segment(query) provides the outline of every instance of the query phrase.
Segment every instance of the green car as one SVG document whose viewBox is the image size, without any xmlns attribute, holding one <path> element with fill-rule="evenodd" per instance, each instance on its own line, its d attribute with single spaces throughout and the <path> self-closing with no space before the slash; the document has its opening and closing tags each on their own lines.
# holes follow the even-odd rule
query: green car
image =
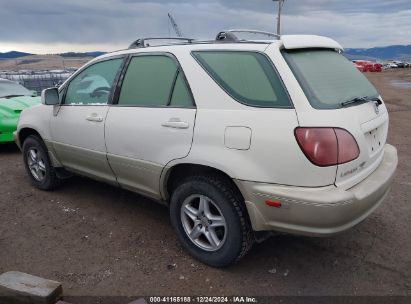
<svg viewBox="0 0 411 304">
<path fill-rule="evenodd" d="M 25 109 L 35 105 L 40 104 L 40 97 L 37 97 L 37 93 L 29 90 L 17 83 L 6 79 L 0 79 L 0 143 L 13 142 L 13 132 L 16 130 L 19 117 L 21 112 Z"/>
</svg>

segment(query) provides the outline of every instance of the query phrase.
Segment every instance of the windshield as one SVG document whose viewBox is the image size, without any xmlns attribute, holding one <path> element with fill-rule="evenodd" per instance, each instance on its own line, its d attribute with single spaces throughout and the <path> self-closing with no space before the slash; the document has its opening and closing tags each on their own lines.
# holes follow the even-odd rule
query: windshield
<svg viewBox="0 0 411 304">
<path fill-rule="evenodd" d="M 374 87 L 360 71 L 347 59 L 342 55 L 335 51 L 330 49 L 305 49 L 303 50 L 290 50 L 282 52 L 285 58 L 313 107 L 319 109 L 333 109 L 343 107 L 345 102 L 350 101 L 356 98 L 362 98 L 362 103 L 370 99 L 378 97 L 379 95 Z"/>
<path fill-rule="evenodd" d="M 0 98 L 11 96 L 19 96 L 23 95 L 30 96 L 32 95 L 32 92 L 31 92 L 24 87 L 17 83 L 10 81 L 1 81 L 0 79 Z"/>
</svg>

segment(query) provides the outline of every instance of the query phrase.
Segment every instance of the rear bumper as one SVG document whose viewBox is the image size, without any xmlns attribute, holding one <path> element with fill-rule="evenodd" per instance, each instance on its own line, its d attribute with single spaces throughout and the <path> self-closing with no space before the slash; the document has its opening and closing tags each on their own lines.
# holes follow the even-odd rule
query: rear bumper
<svg viewBox="0 0 411 304">
<path fill-rule="evenodd" d="M 378 168 L 365 179 L 350 189 L 345 190 L 332 186 L 315 188 L 284 186 L 236 180 L 235 181 L 243 195 L 254 231 L 274 230 L 313 236 L 323 236 L 336 234 L 354 226 L 363 220 L 369 215 L 382 203 L 389 191 L 398 161 L 396 148 L 387 144 L 384 148 L 384 157 Z M 269 199 L 281 202 L 281 208 L 270 207 L 264 203 Z"/>
</svg>

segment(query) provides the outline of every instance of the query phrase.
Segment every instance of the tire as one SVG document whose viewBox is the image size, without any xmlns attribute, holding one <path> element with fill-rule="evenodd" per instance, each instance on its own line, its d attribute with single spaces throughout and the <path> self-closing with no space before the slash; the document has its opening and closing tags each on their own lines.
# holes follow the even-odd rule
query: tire
<svg viewBox="0 0 411 304">
<path fill-rule="evenodd" d="M 224 267 L 239 261 L 248 251 L 252 246 L 254 238 L 244 202 L 228 182 L 218 176 L 195 176 L 189 178 L 181 183 L 172 194 L 170 205 L 170 216 L 171 222 L 183 246 L 193 257 L 206 264 L 216 267 Z"/>
<path fill-rule="evenodd" d="M 27 174 L 28 174 L 31 184 L 36 187 L 42 190 L 53 190 L 61 184 L 62 180 L 57 177 L 54 167 L 51 164 L 47 150 L 42 140 L 38 136 L 32 135 L 24 139 L 23 146 L 23 160 Z"/>
</svg>

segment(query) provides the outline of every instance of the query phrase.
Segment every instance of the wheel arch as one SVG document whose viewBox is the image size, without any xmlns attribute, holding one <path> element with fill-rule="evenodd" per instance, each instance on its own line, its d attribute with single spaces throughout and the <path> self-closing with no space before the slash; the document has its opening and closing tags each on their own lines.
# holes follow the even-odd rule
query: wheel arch
<svg viewBox="0 0 411 304">
<path fill-rule="evenodd" d="M 28 137 L 32 135 L 35 135 L 39 137 L 44 142 L 43 138 L 42 137 L 38 131 L 33 128 L 27 127 L 23 127 L 25 128 L 21 128 L 18 132 L 18 138 L 21 148 L 22 148 L 24 141 Z"/>
<path fill-rule="evenodd" d="M 21 150 L 23 150 L 23 146 L 24 142 L 29 136 L 34 135 L 38 137 L 43 143 L 47 151 L 50 158 L 50 160 L 53 166 L 54 167 L 58 168 L 63 167 L 62 165 L 56 156 L 55 152 L 50 142 L 46 140 L 45 139 L 41 134 L 40 132 L 39 132 L 34 128 L 28 126 L 26 127 L 22 127 L 22 128 L 18 130 L 17 139 L 18 137 L 18 144 Z M 60 174 L 60 171 L 56 173 Z M 64 176 L 66 175 L 62 175 L 60 176 Z"/>
<path fill-rule="evenodd" d="M 236 193 L 242 199 L 244 199 L 242 194 L 240 190 L 234 182 L 232 177 L 224 171 L 218 168 L 211 166 L 202 164 L 194 163 L 178 163 L 167 169 L 163 171 L 160 183 L 160 189 L 162 197 L 167 201 L 168 201 L 174 189 L 178 186 L 180 182 L 187 178 L 191 176 L 200 175 L 214 175 L 219 177 L 228 183 Z"/>
</svg>

